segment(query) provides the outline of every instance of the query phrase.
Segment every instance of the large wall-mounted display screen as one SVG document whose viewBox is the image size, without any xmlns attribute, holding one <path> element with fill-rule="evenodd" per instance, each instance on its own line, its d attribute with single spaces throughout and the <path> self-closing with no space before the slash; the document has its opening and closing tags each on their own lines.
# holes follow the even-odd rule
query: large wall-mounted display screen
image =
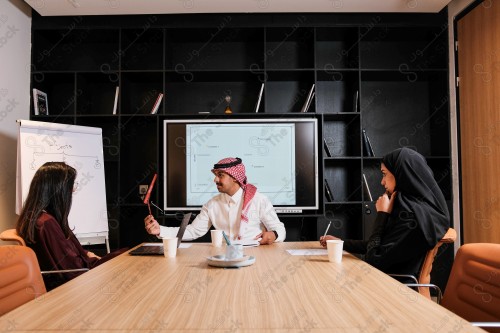
<svg viewBox="0 0 500 333">
<path fill-rule="evenodd" d="M 181 210 L 197 210 L 212 197 L 218 193 L 211 170 L 214 164 L 226 157 L 240 157 L 245 165 L 248 182 L 254 184 L 258 190 L 269 198 L 278 212 L 300 213 L 304 210 L 314 210 L 318 208 L 318 183 L 317 120 L 309 118 L 276 118 L 278 119 L 244 120 L 238 119 L 164 120 L 164 211 Z"/>
</svg>

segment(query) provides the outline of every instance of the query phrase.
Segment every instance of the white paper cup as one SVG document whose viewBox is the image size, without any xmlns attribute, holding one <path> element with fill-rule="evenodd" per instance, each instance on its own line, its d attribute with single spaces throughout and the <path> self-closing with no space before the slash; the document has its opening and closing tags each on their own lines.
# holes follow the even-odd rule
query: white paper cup
<svg viewBox="0 0 500 333">
<path fill-rule="evenodd" d="M 221 247 L 223 242 L 223 237 L 222 230 L 211 230 L 211 236 L 212 246 L 217 247 Z"/>
<path fill-rule="evenodd" d="M 239 244 L 235 244 L 237 245 L 228 245 L 226 248 L 226 253 L 225 258 L 228 260 L 233 260 L 238 259 L 243 257 L 243 245 Z"/>
<path fill-rule="evenodd" d="M 329 261 L 332 262 L 340 263 L 342 261 L 343 245 L 344 241 L 342 240 L 327 240 L 327 244 L 328 256 Z"/>
<path fill-rule="evenodd" d="M 178 240 L 177 242 L 177 237 L 171 237 L 169 238 L 163 238 L 164 254 L 165 257 L 176 257 L 177 247 Z"/>
</svg>

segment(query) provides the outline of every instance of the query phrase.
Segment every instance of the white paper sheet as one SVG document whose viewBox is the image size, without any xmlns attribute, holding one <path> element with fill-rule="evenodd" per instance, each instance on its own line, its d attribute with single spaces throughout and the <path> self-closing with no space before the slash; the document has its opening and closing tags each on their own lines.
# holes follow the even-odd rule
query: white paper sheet
<svg viewBox="0 0 500 333">
<path fill-rule="evenodd" d="M 328 255 L 327 250 L 328 249 L 293 249 L 291 250 L 287 250 L 288 253 L 292 255 Z"/>
</svg>

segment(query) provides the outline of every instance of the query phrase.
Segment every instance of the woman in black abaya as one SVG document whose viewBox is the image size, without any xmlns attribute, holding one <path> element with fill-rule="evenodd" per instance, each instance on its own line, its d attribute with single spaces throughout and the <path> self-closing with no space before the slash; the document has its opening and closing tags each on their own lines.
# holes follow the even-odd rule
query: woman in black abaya
<svg viewBox="0 0 500 333">
<path fill-rule="evenodd" d="M 448 209 L 443 195 L 424 157 L 417 152 L 408 148 L 402 148 L 393 151 L 383 157 L 381 165 L 382 179 L 381 183 L 387 191 L 377 199 L 376 205 L 377 213 L 374 231 L 367 241 L 357 240 L 344 240 L 344 250 L 353 253 L 363 254 L 366 262 L 386 273 L 418 275 L 424 257 L 427 251 L 434 247 L 443 236 L 449 228 L 450 220 Z M 320 243 L 325 247 L 327 239 L 336 239 L 336 237 L 328 235 L 320 238 Z"/>
</svg>

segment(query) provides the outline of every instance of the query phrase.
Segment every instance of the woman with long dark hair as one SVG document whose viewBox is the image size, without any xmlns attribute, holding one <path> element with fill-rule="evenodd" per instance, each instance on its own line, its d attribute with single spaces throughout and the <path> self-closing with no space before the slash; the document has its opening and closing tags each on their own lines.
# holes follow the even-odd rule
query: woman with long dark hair
<svg viewBox="0 0 500 333">
<path fill-rule="evenodd" d="M 61 270 L 84 268 L 90 269 L 124 251 L 118 251 L 101 258 L 93 253 L 84 249 L 75 236 L 68 223 L 68 217 L 70 212 L 77 173 L 75 169 L 63 162 L 47 162 L 37 170 L 31 182 L 28 194 L 16 225 L 17 232 L 25 241 L 28 246 L 33 249 L 37 256 L 42 271 Z M 44 275 L 44 280 L 48 291 L 83 273 L 77 272 Z"/>
</svg>

